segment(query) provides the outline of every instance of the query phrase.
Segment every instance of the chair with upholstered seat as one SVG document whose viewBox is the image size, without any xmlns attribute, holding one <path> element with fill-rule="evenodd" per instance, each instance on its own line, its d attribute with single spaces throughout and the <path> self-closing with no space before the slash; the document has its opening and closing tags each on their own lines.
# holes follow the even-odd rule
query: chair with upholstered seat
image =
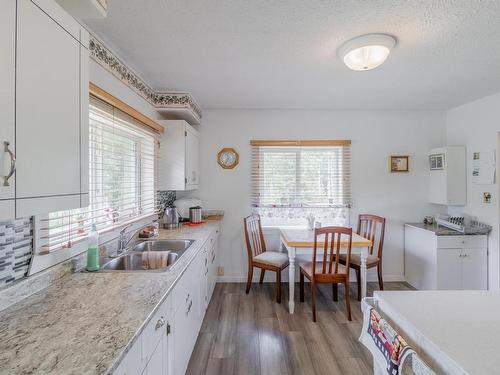
<svg viewBox="0 0 500 375">
<path fill-rule="evenodd" d="M 246 294 L 250 292 L 253 276 L 253 267 L 261 268 L 260 281 L 261 285 L 264 279 L 265 271 L 268 270 L 276 272 L 276 299 L 277 303 L 281 303 L 281 271 L 289 265 L 288 254 L 272 251 L 267 251 L 261 225 L 261 220 L 259 214 L 253 214 L 244 219 L 245 236 L 248 259 L 248 273 L 246 289 Z"/>
<path fill-rule="evenodd" d="M 300 302 L 304 302 L 304 286 L 305 278 L 309 279 L 311 287 L 312 311 L 313 321 L 316 322 L 316 284 L 332 284 L 334 302 L 338 300 L 337 284 L 344 284 L 347 315 L 348 320 L 351 321 L 351 314 L 349 294 L 349 263 L 351 254 L 352 242 L 352 229 L 343 227 L 325 227 L 315 229 L 312 262 L 299 263 L 300 271 Z M 340 264 L 341 241 L 349 243 L 345 249 L 346 261 L 345 265 Z M 321 256 L 321 247 L 318 255 L 318 243 L 323 244 L 322 248 L 323 253 Z"/>
<path fill-rule="evenodd" d="M 383 290 L 382 263 L 382 255 L 384 242 L 385 228 L 385 218 L 379 216 L 368 214 L 360 214 L 358 217 L 358 223 L 357 234 L 370 240 L 372 243 L 368 250 L 368 254 L 366 264 L 367 269 L 377 267 L 378 279 L 380 290 Z M 361 300 L 361 277 L 360 279 L 361 261 L 360 254 L 353 254 L 350 259 L 350 267 L 354 269 L 356 273 L 358 292 L 358 300 Z M 345 256 L 341 256 L 340 263 L 345 264 Z M 374 254 L 375 247 L 377 247 L 377 253 Z"/>
</svg>

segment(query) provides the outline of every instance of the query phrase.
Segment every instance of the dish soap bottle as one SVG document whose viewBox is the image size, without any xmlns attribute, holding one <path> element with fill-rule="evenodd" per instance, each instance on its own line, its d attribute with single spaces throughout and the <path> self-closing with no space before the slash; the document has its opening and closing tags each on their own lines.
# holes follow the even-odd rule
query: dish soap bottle
<svg viewBox="0 0 500 375">
<path fill-rule="evenodd" d="M 93 272 L 99 270 L 99 253 L 98 238 L 98 234 L 95 223 L 93 223 L 89 236 L 88 240 L 87 259 L 86 270 Z"/>
</svg>

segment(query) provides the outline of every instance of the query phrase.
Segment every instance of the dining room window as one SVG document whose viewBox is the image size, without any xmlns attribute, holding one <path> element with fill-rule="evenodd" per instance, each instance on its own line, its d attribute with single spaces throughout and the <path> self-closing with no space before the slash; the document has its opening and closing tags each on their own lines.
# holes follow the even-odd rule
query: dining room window
<svg viewBox="0 0 500 375">
<path fill-rule="evenodd" d="M 251 144 L 252 148 L 252 188 L 251 203 L 254 211 L 260 214 L 264 223 L 268 225 L 297 224 L 305 224 L 304 219 L 310 214 L 314 215 L 317 221 L 331 225 L 347 225 L 349 220 L 349 210 L 351 203 L 350 140 L 294 141 L 264 141 L 252 140 Z"/>
<path fill-rule="evenodd" d="M 157 156 L 157 135 L 146 129 L 140 122 L 113 106 L 91 95 L 90 100 L 89 123 L 89 207 L 51 213 L 40 219 L 40 253 L 47 253 L 64 248 L 70 248 L 79 240 L 86 237 L 91 224 L 95 223 L 99 231 L 110 229 L 156 213 L 156 185 L 155 172 Z"/>
</svg>

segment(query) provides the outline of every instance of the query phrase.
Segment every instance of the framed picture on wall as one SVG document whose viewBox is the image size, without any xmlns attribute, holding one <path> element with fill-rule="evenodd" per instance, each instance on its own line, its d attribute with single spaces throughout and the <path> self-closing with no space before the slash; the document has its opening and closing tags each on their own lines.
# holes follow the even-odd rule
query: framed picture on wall
<svg viewBox="0 0 500 375">
<path fill-rule="evenodd" d="M 398 155 L 391 155 L 389 158 L 389 169 L 391 173 L 404 172 L 409 172 L 409 156 L 405 155 L 404 156 Z"/>
</svg>

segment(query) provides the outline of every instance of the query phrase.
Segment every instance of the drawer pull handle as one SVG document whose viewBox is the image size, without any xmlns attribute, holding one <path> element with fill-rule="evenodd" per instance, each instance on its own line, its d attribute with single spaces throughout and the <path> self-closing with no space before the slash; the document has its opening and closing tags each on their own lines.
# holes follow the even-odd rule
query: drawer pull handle
<svg viewBox="0 0 500 375">
<path fill-rule="evenodd" d="M 161 317 L 157 322 L 155 326 L 155 330 L 157 330 L 162 327 L 165 323 L 165 321 L 163 317 Z"/>
<path fill-rule="evenodd" d="M 9 173 L 5 176 L 4 177 L 4 181 L 3 186 L 10 186 L 9 180 L 12 176 L 14 173 L 16 169 L 16 158 L 14 154 L 9 148 L 10 143 L 6 141 L 4 141 L 4 152 L 8 153 L 10 157 L 10 168 Z"/>
</svg>

